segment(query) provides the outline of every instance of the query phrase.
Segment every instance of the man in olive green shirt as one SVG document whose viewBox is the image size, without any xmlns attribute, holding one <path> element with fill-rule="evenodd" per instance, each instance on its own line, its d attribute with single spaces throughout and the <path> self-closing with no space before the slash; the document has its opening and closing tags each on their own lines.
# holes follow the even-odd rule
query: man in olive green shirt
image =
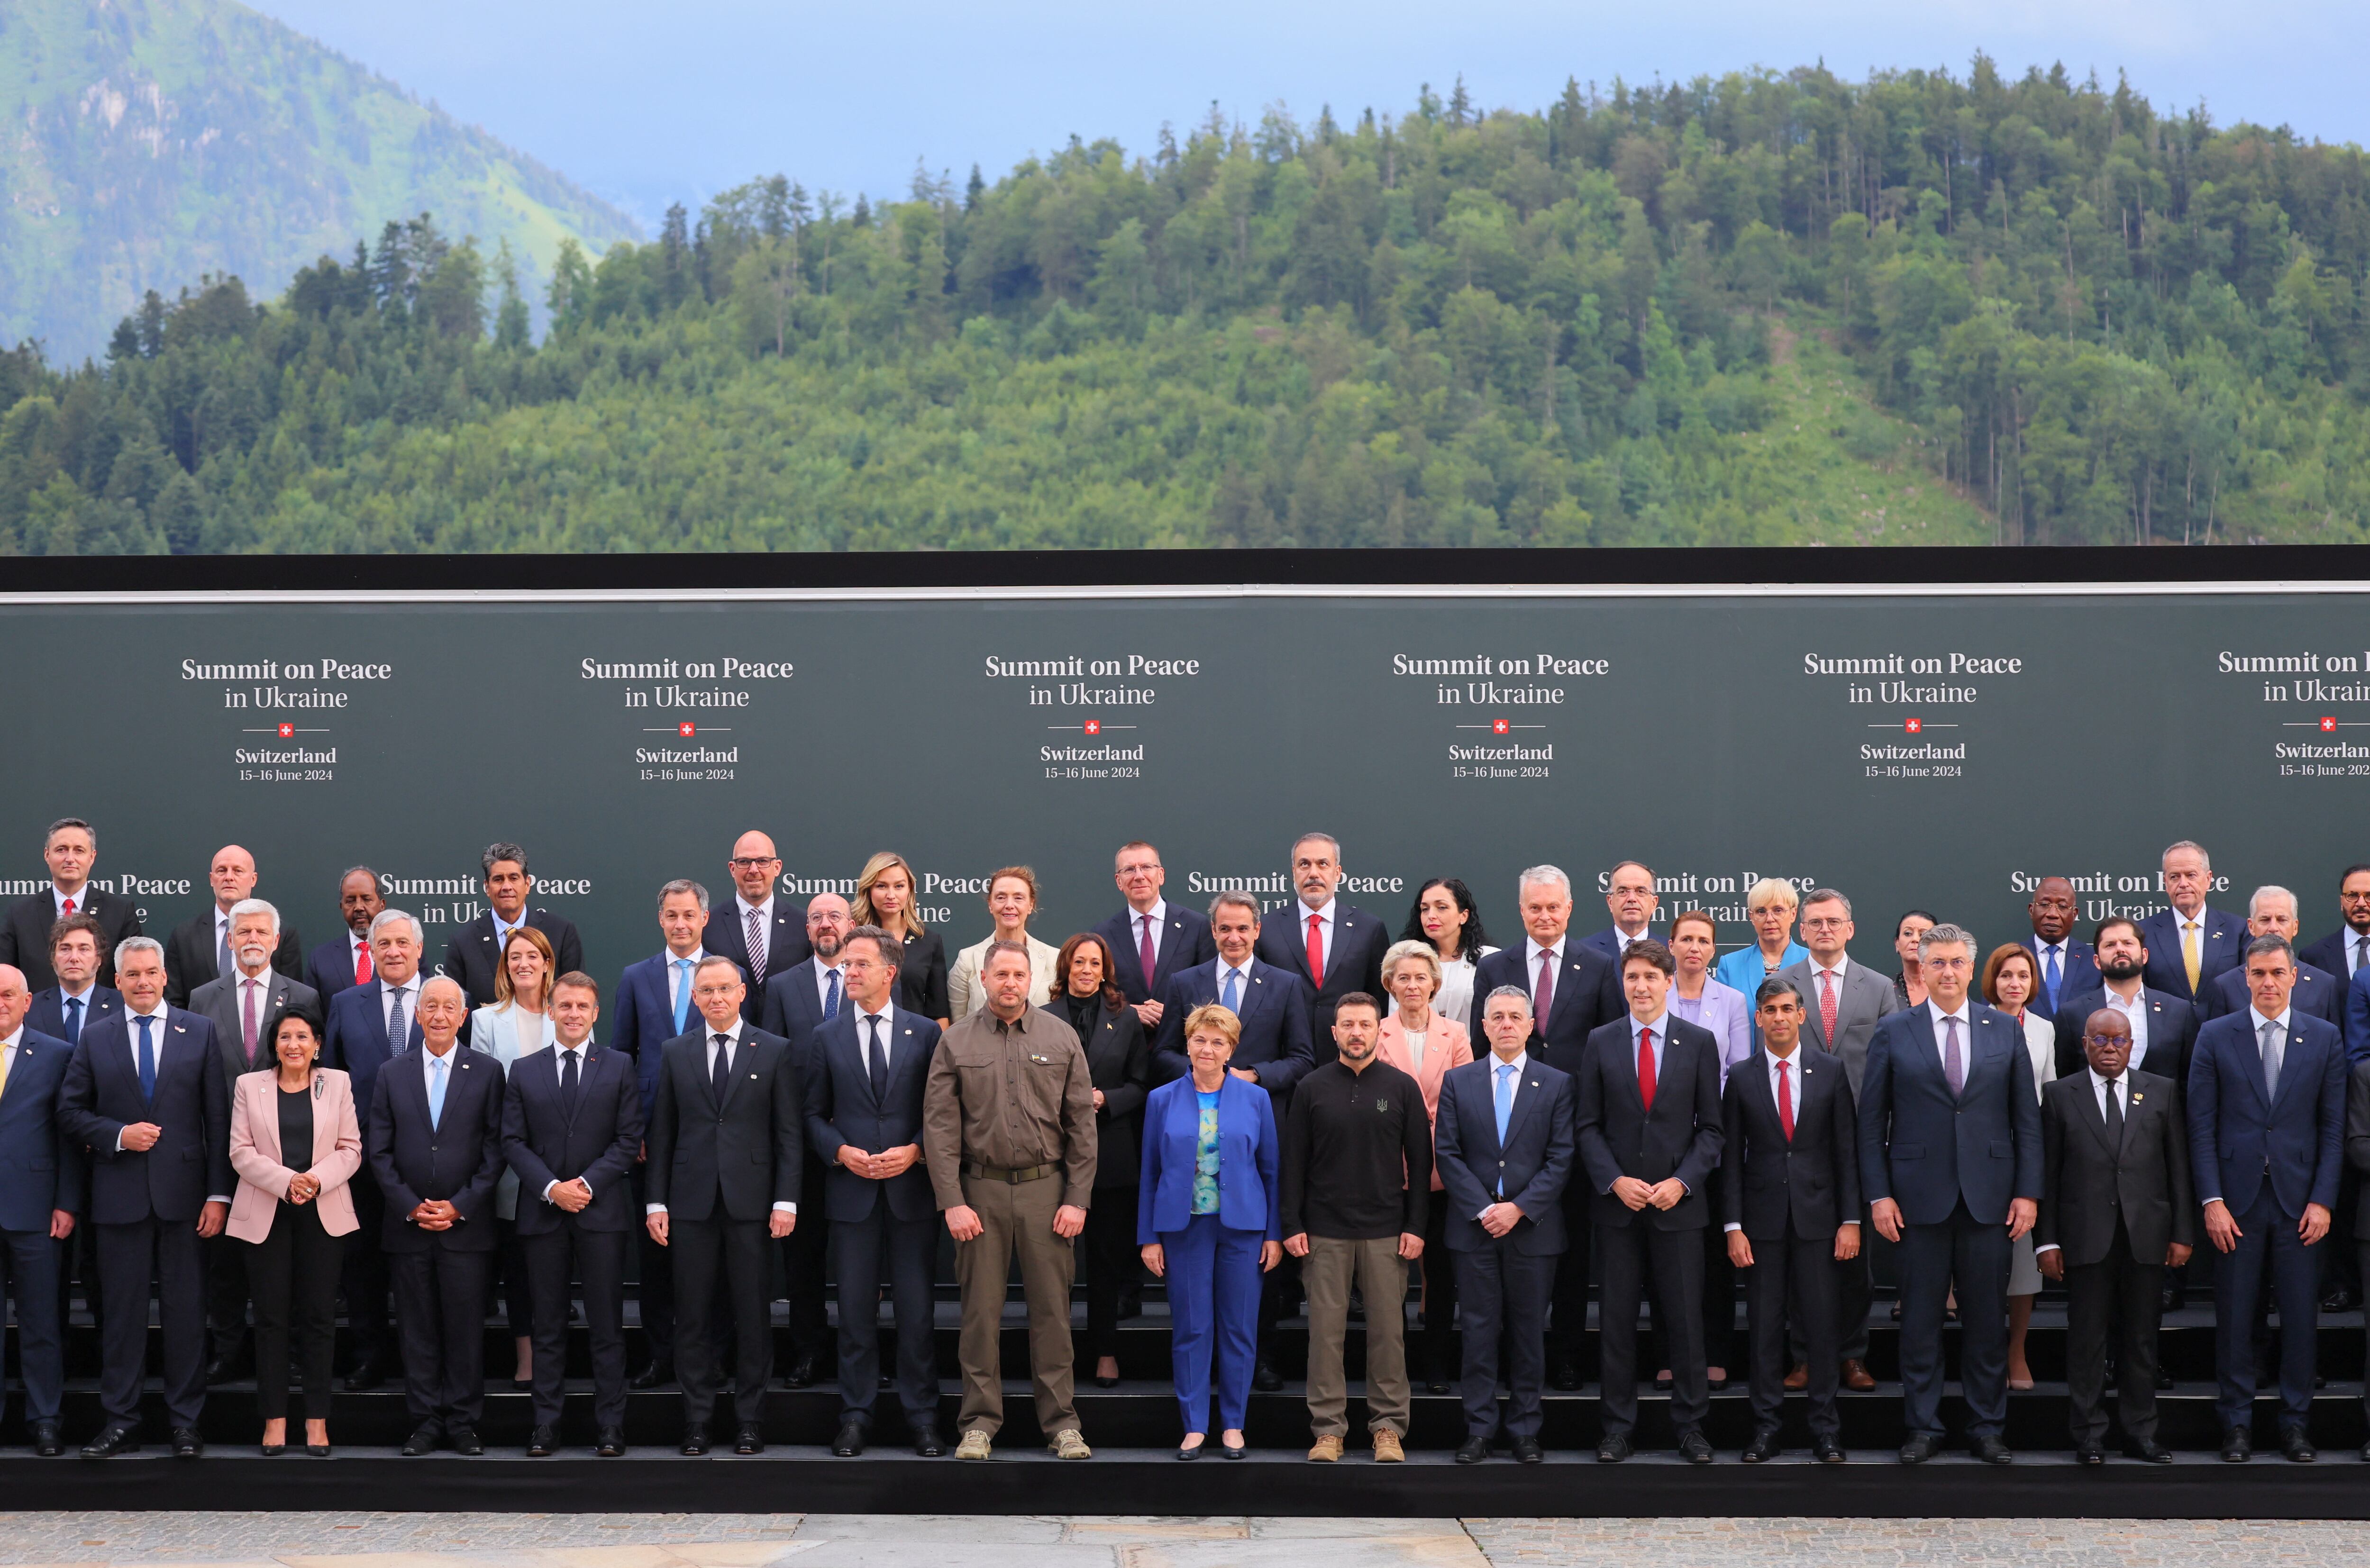
<svg viewBox="0 0 2370 1568">
<path fill-rule="evenodd" d="M 1098 1162 L 1092 1084 L 1078 1036 L 1064 1020 L 1029 1004 L 1032 959 L 1023 944 L 991 944 L 981 966 L 989 1006 L 949 1028 L 933 1056 L 926 1090 L 922 1147 L 937 1199 L 955 1242 L 962 1306 L 959 1352 L 963 1381 L 957 1459 L 986 1459 L 1003 1419 L 999 1333 L 1013 1254 L 1018 1250 L 1029 1316 L 1031 1377 L 1037 1413 L 1052 1450 L 1063 1459 L 1088 1459 L 1076 1409 L 1070 1302 L 1075 1272 L 1075 1239 L 1083 1230 Z"/>
</svg>

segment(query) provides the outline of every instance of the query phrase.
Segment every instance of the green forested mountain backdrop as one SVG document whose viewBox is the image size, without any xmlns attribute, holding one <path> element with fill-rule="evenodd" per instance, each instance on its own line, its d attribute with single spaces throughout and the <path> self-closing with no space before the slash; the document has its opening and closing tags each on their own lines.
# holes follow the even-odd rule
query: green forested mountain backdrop
<svg viewBox="0 0 2370 1568">
<path fill-rule="evenodd" d="M 545 269 L 570 235 L 596 248 L 639 234 L 628 218 L 538 163 L 408 97 L 394 85 L 281 25 L 227 0 L 5 0 L 0 14 L 0 339 L 38 337 L 53 361 L 70 363 L 102 350 L 116 322 L 152 287 L 169 294 L 206 274 L 235 275 L 272 292 L 324 251 L 344 251 L 384 222 L 433 210 L 450 231 L 510 244 L 523 267 Z"/>
<path fill-rule="evenodd" d="M 592 261 L 565 245 L 547 284 L 548 336 L 460 212 L 389 227 L 313 265 L 268 303 L 232 280 L 151 296 L 113 333 L 102 365 L 60 373 L 24 350 L 0 362 L 0 549 L 26 551 L 367 551 L 1573 544 L 2219 543 L 2370 538 L 2370 173 L 2361 149 L 2153 109 L 2136 91 L 2038 71 L 2013 77 L 1978 57 L 1966 74 L 1893 71 L 1853 84 L 1815 67 L 1564 96 L 1537 112 L 1490 111 L 1426 90 L 1409 111 L 1208 122 L 1138 153 L 1079 141 L 990 179 L 917 177 L 903 198 L 874 203 L 761 177 Z"/>
</svg>

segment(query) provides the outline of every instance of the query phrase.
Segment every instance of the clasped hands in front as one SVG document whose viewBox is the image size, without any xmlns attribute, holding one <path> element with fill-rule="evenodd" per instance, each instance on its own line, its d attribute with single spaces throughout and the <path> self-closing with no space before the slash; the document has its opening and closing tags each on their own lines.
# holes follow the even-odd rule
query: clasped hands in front
<svg viewBox="0 0 2370 1568">
<path fill-rule="evenodd" d="M 1687 1196 L 1686 1185 L 1674 1176 L 1651 1185 L 1639 1178 L 1622 1176 L 1616 1178 L 1609 1189 L 1610 1193 L 1633 1211 L 1641 1211 L 1650 1205 L 1658 1210 L 1668 1211 Z"/>
</svg>

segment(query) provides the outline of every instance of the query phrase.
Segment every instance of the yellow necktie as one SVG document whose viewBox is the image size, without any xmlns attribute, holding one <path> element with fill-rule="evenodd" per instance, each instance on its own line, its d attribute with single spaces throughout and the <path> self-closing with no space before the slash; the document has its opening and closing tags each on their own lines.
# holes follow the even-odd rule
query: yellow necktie
<svg viewBox="0 0 2370 1568">
<path fill-rule="evenodd" d="M 6 1085 L 10 1067 L 13 1059 L 14 1050 L 10 1048 L 0 1047 L 0 1095 L 5 1095 Z"/>
<path fill-rule="evenodd" d="M 2195 921 L 2187 921 L 2182 923 L 2182 955 L 2188 983 L 2193 995 L 2199 984 L 2201 962 L 2199 926 Z"/>
</svg>

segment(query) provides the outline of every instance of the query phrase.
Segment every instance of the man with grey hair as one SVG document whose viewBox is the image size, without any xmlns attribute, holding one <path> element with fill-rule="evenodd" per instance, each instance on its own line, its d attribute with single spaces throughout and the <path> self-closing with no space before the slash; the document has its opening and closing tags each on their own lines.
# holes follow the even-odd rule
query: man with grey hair
<svg viewBox="0 0 2370 1568">
<path fill-rule="evenodd" d="M 191 999 L 198 990 L 213 980 L 231 979 L 237 967 L 231 930 L 232 910 L 253 896 L 258 877 L 255 857 L 241 845 L 229 844 L 217 851 L 208 867 L 213 906 L 176 926 L 166 943 L 168 1004 L 194 1009 Z M 300 978 L 305 953 L 294 931 L 283 922 L 268 967 L 291 978 Z"/>
<path fill-rule="evenodd" d="M 2170 906 L 2142 920 L 2140 930 L 2147 956 L 2144 985 L 2193 1002 L 2203 1001 L 2217 977 L 2242 967 L 2242 950 L 2248 939 L 2244 921 L 2231 913 L 2209 907 L 2206 899 L 2216 886 L 2206 850 L 2195 841 L 2184 840 L 2167 847 L 2160 860 L 2160 886 Z"/>
<path fill-rule="evenodd" d="M 486 847 L 481 857 L 483 886 L 489 908 L 456 930 L 446 949 L 440 971 L 462 982 L 473 1008 L 492 1005 L 496 1000 L 495 979 L 511 931 L 523 924 L 542 931 L 553 947 L 555 976 L 582 969 L 582 945 L 576 926 L 567 919 L 543 907 L 528 907 L 535 886 L 524 848 L 513 842 L 497 841 Z"/>
<path fill-rule="evenodd" d="M 1339 999 L 1351 993 L 1382 996 L 1381 958 L 1390 944 L 1389 929 L 1379 917 L 1339 901 L 1336 895 L 1345 875 L 1340 842 L 1329 833 L 1312 831 L 1296 838 L 1290 850 L 1291 875 L 1297 898 L 1288 920 L 1269 921 L 1258 942 L 1258 956 L 1268 964 L 1294 974 L 1309 986 L 1311 994 L 1311 1036 L 1317 1062 L 1333 1060 L 1332 1018 Z"/>
<path fill-rule="evenodd" d="M 2336 977 L 2298 958 L 2290 1004 L 2294 1009 L 2343 1029 L 2345 1022 L 2345 986 Z M 2267 884 L 2254 890 L 2248 902 L 2248 937 L 2276 936 L 2295 945 L 2299 928 L 2296 897 L 2285 887 Z M 2220 975 L 2203 988 L 2196 1004 L 2200 1024 L 2242 1010 L 2249 1001 L 2243 964 Z"/>
<path fill-rule="evenodd" d="M 96 862 L 96 834 L 91 823 L 78 818 L 62 818 L 45 830 L 43 854 L 52 886 L 12 904 L 0 926 L 0 963 L 15 966 L 25 975 L 29 988 L 38 993 L 58 983 L 51 963 L 50 933 L 57 921 L 77 913 L 96 917 L 105 930 L 96 983 L 102 987 L 112 987 L 112 953 L 121 941 L 143 933 L 137 909 L 132 898 L 99 887 L 89 879 Z"/>
<path fill-rule="evenodd" d="M 418 1018 L 423 933 L 420 921 L 408 912 L 388 908 L 373 919 L 369 933 L 374 979 L 339 993 L 328 1011 L 321 1064 L 347 1071 L 358 1112 L 371 1104 L 380 1069 L 390 1060 L 420 1047 L 423 1036 Z M 395 1357 L 388 1311 L 390 1282 L 385 1256 L 378 1244 L 385 1206 L 375 1180 L 366 1163 L 349 1184 L 361 1230 L 344 1253 L 343 1274 L 349 1327 L 355 1344 L 356 1360 L 345 1382 L 357 1392 L 382 1385 Z"/>
<path fill-rule="evenodd" d="M 1870 1043 L 1860 1085 L 1858 1128 L 1863 1188 L 1877 1230 L 1898 1247 L 1902 1302 L 1900 1352 L 1907 1436 L 1899 1454 L 1904 1464 L 1930 1459 L 1942 1442 L 1943 1329 L 1953 1286 L 1962 1329 L 1962 1371 L 1971 1453 L 1986 1463 L 2008 1464 L 2013 1459 L 2001 1436 L 2006 1417 L 2007 1288 L 2013 1240 L 2030 1231 L 2037 1219 L 2043 1161 L 2038 1093 L 2031 1055 L 2017 1022 L 1969 995 L 1978 948 L 1971 932 L 1944 922 L 1922 933 L 1917 949 L 1927 1001 L 1883 1020 Z"/>
</svg>

